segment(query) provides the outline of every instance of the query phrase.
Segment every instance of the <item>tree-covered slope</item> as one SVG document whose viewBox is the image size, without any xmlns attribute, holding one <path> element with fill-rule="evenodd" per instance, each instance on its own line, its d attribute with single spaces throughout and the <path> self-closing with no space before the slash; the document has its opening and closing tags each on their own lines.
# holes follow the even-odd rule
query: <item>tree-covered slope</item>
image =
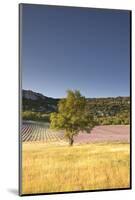
<svg viewBox="0 0 135 200">
<path fill-rule="evenodd" d="M 109 97 L 107 98 L 87 98 L 87 106 L 89 114 L 93 115 L 98 124 L 129 124 L 130 122 L 130 97 Z M 57 105 L 60 99 L 50 98 L 52 97 L 47 97 L 39 93 L 34 92 L 29 90 L 23 90 L 22 93 L 22 103 L 23 119 L 30 120 L 36 120 L 49 121 L 50 113 L 55 112 L 57 112 Z"/>
</svg>

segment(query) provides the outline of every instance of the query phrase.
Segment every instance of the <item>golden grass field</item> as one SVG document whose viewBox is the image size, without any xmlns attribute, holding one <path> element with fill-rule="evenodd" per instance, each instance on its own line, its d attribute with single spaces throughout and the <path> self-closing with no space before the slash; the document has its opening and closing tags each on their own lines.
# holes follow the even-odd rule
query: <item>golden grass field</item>
<svg viewBox="0 0 135 200">
<path fill-rule="evenodd" d="M 52 144 L 39 142 L 28 142 L 22 144 L 22 194 L 44 193 L 59 192 L 69 191 L 90 190 L 105 189 L 122 188 L 126 188 L 130 187 L 130 162 L 129 157 L 130 148 L 128 143 L 102 143 L 75 145 L 72 147 L 65 145 Z"/>
</svg>

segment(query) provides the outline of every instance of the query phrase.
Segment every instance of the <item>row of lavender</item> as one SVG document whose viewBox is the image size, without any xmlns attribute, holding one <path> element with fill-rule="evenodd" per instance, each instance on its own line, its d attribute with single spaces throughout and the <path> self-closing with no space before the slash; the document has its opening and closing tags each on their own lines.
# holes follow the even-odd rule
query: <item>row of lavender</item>
<svg viewBox="0 0 135 200">
<path fill-rule="evenodd" d="M 97 126 L 94 128 L 93 129 L 90 134 L 84 133 L 78 133 L 80 134 L 74 137 L 75 141 L 75 143 L 83 143 L 106 142 L 112 141 L 125 142 L 130 142 L 130 126 L 126 125 L 110 125 L 106 126 Z M 24 123 L 22 126 L 21 135 L 22 133 L 22 141 L 25 142 L 31 142 L 36 141 L 36 142 L 40 141 L 45 142 L 65 142 L 64 133 L 60 131 L 58 132 L 49 130 L 47 127 L 41 124 L 31 123 Z"/>
<path fill-rule="evenodd" d="M 50 142 L 61 141 L 65 138 L 62 137 L 64 137 L 62 133 L 59 133 L 53 132 L 48 129 L 45 126 L 33 124 L 26 123 L 28 124 L 24 124 L 23 123 L 21 132 L 22 136 L 22 141 L 25 142 L 39 141 L 46 142 Z"/>
</svg>

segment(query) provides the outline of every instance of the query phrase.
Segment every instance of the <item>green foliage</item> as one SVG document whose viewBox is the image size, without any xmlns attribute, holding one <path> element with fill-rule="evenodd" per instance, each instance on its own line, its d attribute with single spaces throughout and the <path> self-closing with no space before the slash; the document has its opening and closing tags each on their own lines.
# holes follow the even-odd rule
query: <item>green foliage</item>
<svg viewBox="0 0 135 200">
<path fill-rule="evenodd" d="M 126 125 L 130 124 L 130 113 L 128 112 L 124 112 L 126 113 L 120 113 L 114 116 L 104 116 L 96 117 L 97 124 L 100 125 Z"/>
<path fill-rule="evenodd" d="M 124 124 L 130 124 L 130 97 L 110 97 L 106 98 L 89 98 L 85 99 L 85 101 L 87 105 L 85 109 L 86 110 L 88 115 L 93 116 L 94 116 L 94 119 L 98 125 L 108 125 L 113 124 L 111 125 Z M 61 105 L 59 106 L 59 102 L 65 101 L 62 98 L 61 100 L 48 97 L 45 97 L 45 99 L 39 98 L 37 100 L 27 99 L 23 97 L 22 101 L 23 113 L 23 119 L 28 120 L 41 121 L 45 121 L 49 122 L 50 114 L 50 113 L 54 112 L 59 113 L 60 109 L 63 109 L 63 104 L 65 108 L 64 104 L 60 103 Z M 76 112 L 74 105 L 74 104 L 70 106 L 70 110 L 68 107 L 69 113 L 71 113 Z M 72 103 L 72 99 L 73 95 L 69 93 L 70 99 L 68 102 L 69 106 L 70 104 L 70 100 Z M 76 97 L 78 94 L 78 98 L 80 94 L 76 92 Z"/>
<path fill-rule="evenodd" d="M 125 125 L 130 124 L 130 98 L 128 97 L 116 97 L 112 98 L 100 98 L 88 99 L 87 104 L 88 102 L 88 109 L 90 114 L 94 115 L 94 117 L 98 125 L 116 125 L 121 124 Z"/>
<path fill-rule="evenodd" d="M 28 111 L 24 111 L 23 110 L 22 115 L 23 120 L 27 120 L 40 121 L 49 122 L 50 120 L 50 115 L 48 114 L 37 112 Z"/>
<path fill-rule="evenodd" d="M 57 110 L 57 104 L 59 100 L 60 99 L 55 99 L 47 97 L 44 99 L 40 99 L 40 98 L 36 100 L 28 99 L 27 99 L 23 97 L 22 101 L 23 111 L 39 112 L 48 113 L 49 113 L 53 112 Z"/>
<path fill-rule="evenodd" d="M 65 136 L 68 137 L 70 145 L 74 144 L 73 143 L 73 136 L 79 133 L 79 131 L 85 131 L 90 132 L 94 125 L 95 125 L 92 115 L 90 115 L 87 111 L 87 102 L 85 98 L 85 97 L 82 96 L 79 91 L 74 91 L 68 90 L 67 93 L 67 98 L 60 100 L 58 104 L 58 112 L 56 113 L 52 113 L 50 119 L 51 123 L 50 127 L 53 129 L 61 129 L 65 130 Z"/>
<path fill-rule="evenodd" d="M 97 98 L 89 99 L 87 100 L 88 104 L 88 108 L 90 113 L 94 113 L 94 115 L 98 117 L 101 116 L 107 117 L 110 116 L 116 116 L 116 115 L 121 113 L 124 114 L 122 113 L 126 113 L 128 112 L 129 114 L 130 108 L 130 98 L 128 97 L 117 97 L 113 98 Z"/>
</svg>

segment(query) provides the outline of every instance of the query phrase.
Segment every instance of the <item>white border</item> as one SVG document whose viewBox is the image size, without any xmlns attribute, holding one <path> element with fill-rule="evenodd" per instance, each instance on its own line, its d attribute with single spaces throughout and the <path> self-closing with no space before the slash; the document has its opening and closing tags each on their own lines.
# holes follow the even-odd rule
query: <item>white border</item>
<svg viewBox="0 0 135 200">
<path fill-rule="evenodd" d="M 76 6 L 87 7 L 106 8 L 127 9 L 132 10 L 133 32 L 133 36 L 135 35 L 135 0 L 47 0 L 29 0 L 25 1 L 9 0 L 3 0 L 0 4 L 0 69 L 0 121 L 1 123 L 0 134 L 0 191 L 1 199 L 6 199 L 15 200 L 21 198 L 15 194 L 18 188 L 18 3 L 35 3 L 42 4 L 63 5 Z M 43 199 L 43 198 L 56 200 L 71 199 L 91 199 L 93 200 L 98 199 L 103 200 L 113 199 L 118 200 L 121 198 L 126 200 L 129 199 L 133 199 L 135 192 L 135 164 L 134 166 L 135 159 L 133 159 L 133 164 L 132 168 L 133 174 L 133 189 L 126 191 L 95 192 L 70 194 L 64 194 L 44 196 L 36 196 L 26 197 L 24 198 L 37 199 Z M 134 90 L 135 92 L 135 82 L 132 77 L 133 83 L 132 87 L 133 91 L 133 106 L 132 104 L 133 112 L 133 122 L 135 121 L 134 115 L 135 105 Z M 132 152 L 134 158 L 135 156 L 135 135 L 133 131 L 132 144 L 133 142 L 133 148 Z M 135 55 L 135 41 L 134 37 L 132 38 L 133 48 L 133 55 Z M 132 74 L 135 74 L 135 62 L 133 59 L 132 67 L 133 65 Z M 134 123 L 132 123 L 133 129 L 135 131 Z"/>
</svg>

